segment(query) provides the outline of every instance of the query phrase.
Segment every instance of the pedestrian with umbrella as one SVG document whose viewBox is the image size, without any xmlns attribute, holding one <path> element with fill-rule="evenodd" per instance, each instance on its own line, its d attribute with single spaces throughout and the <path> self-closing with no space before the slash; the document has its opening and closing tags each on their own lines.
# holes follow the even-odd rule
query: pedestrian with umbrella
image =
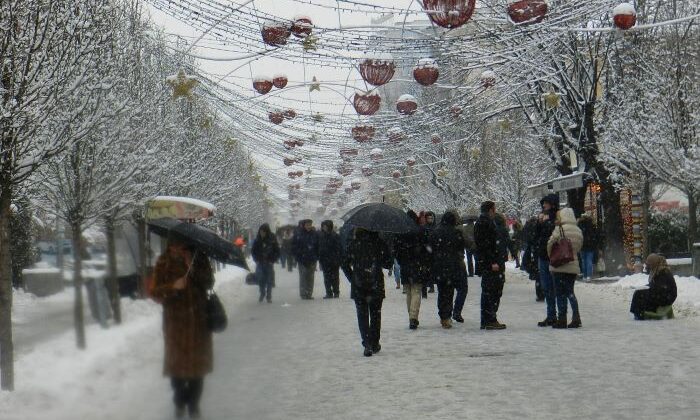
<svg viewBox="0 0 700 420">
<path fill-rule="evenodd" d="M 148 221 L 150 230 L 168 239 L 166 249 L 156 262 L 150 294 L 163 305 L 163 334 L 165 343 L 164 374 L 170 377 L 174 393 L 175 417 L 182 418 L 186 409 L 191 418 L 200 418 L 200 401 L 203 389 L 204 376 L 213 370 L 213 352 L 212 331 L 216 328 L 224 328 L 220 325 L 214 327 L 212 323 L 212 299 L 210 291 L 215 283 L 213 273 L 208 257 L 212 257 L 224 263 L 237 265 L 247 269 L 245 260 L 240 250 L 214 232 L 201 226 L 169 218 Z"/>
<path fill-rule="evenodd" d="M 256 264 L 255 276 L 260 290 L 259 302 L 266 298 L 267 302 L 271 304 L 271 292 L 275 282 L 274 264 L 278 259 L 280 255 L 280 249 L 276 238 L 272 233 L 269 225 L 266 223 L 260 226 L 252 247 L 252 256 Z"/>
</svg>

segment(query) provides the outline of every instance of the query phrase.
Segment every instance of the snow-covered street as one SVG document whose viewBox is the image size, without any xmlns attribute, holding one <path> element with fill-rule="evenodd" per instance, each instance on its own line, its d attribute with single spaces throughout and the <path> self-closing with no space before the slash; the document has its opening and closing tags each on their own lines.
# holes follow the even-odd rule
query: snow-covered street
<svg viewBox="0 0 700 420">
<path fill-rule="evenodd" d="M 297 276 L 279 272 L 272 304 L 257 303 L 257 288 L 243 285 L 240 269 L 231 269 L 220 273 L 218 289 L 230 315 L 229 329 L 215 338 L 215 372 L 204 382 L 203 413 L 205 419 L 432 419 L 465 418 L 473 419 L 552 418 L 638 419 L 647 418 L 697 419 L 700 415 L 699 392 L 700 358 L 698 318 L 692 308 L 680 308 L 677 320 L 635 323 L 628 311 L 631 292 L 617 287 L 577 283 L 583 328 L 578 330 L 539 329 L 535 323 L 544 317 L 544 305 L 534 301 L 533 284 L 518 271 L 509 270 L 499 318 L 509 326 L 505 331 L 479 331 L 479 280 L 470 279 L 464 324 L 445 331 L 439 326 L 433 293 L 422 303 L 419 330 L 409 331 L 403 294 L 393 288 L 393 278 L 387 278 L 387 297 L 383 307 L 382 352 L 368 359 L 362 356 L 353 303 L 343 282 L 339 300 L 324 300 L 320 272 L 316 277 L 315 301 L 300 301 Z M 172 419 L 169 381 L 161 375 L 162 351 L 159 308 L 151 302 L 132 302 L 126 306 L 127 322 L 123 327 L 101 330 L 95 325 L 88 330 L 88 349 L 83 355 L 74 349 L 71 332 L 48 348 L 39 349 L 18 359 L 18 391 L 0 394 L 0 417 L 7 420 L 54 419 Z"/>
</svg>

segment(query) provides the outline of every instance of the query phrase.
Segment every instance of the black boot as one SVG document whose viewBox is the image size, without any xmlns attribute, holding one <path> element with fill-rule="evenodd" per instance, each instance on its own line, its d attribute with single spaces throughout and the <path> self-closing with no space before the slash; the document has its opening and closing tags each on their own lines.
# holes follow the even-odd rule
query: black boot
<svg viewBox="0 0 700 420">
<path fill-rule="evenodd" d="M 538 327 L 544 327 L 553 326 L 555 322 L 555 321 L 549 318 L 546 318 L 546 319 L 540 322 L 537 323 Z"/>
<path fill-rule="evenodd" d="M 365 347 L 364 350 L 363 354 L 365 357 L 369 357 L 372 356 L 372 349 L 371 351 L 370 347 Z"/>
<path fill-rule="evenodd" d="M 580 328 L 582 325 L 580 318 L 580 316 L 578 316 L 574 315 L 571 322 L 568 326 L 568 328 Z"/>
<path fill-rule="evenodd" d="M 409 322 L 409 328 L 413 330 L 417 329 L 419 323 L 417 319 L 410 319 Z"/>
<path fill-rule="evenodd" d="M 559 319 L 553 323 L 552 328 L 557 329 L 566 329 L 567 327 L 567 322 L 566 318 L 561 318 Z"/>
<path fill-rule="evenodd" d="M 460 315 L 455 315 L 451 318 L 457 322 L 462 323 L 464 323 L 464 320 L 462 316 Z"/>
</svg>

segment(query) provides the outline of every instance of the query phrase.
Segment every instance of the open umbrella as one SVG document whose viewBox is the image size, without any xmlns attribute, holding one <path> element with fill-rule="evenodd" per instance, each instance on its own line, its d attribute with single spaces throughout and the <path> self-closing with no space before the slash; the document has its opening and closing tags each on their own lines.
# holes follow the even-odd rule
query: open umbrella
<svg viewBox="0 0 700 420">
<path fill-rule="evenodd" d="M 351 210 L 342 217 L 346 225 L 357 228 L 362 228 L 369 231 L 385 233 L 400 234 L 415 232 L 419 229 L 416 223 L 402 210 L 383 203 L 372 203 L 359 206 Z"/>
<path fill-rule="evenodd" d="M 173 236 L 193 245 L 198 249 L 210 257 L 227 264 L 232 264 L 248 270 L 248 266 L 241 250 L 233 244 L 222 238 L 215 232 L 205 227 L 192 223 L 185 222 L 171 218 L 161 218 L 148 221 L 148 225 L 150 230 L 160 236 Z"/>
</svg>

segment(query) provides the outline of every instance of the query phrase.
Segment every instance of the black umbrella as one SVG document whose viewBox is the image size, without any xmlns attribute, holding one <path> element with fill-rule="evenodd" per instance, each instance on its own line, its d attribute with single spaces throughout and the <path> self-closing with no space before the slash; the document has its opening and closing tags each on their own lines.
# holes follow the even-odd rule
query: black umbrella
<svg viewBox="0 0 700 420">
<path fill-rule="evenodd" d="M 173 236 L 182 240 L 192 245 L 210 257 L 227 264 L 232 264 L 249 270 L 248 266 L 241 250 L 230 242 L 222 238 L 215 232 L 205 227 L 192 223 L 185 222 L 171 218 L 161 218 L 148 221 L 149 229 L 158 235 L 163 236 Z"/>
<path fill-rule="evenodd" d="M 386 233 L 401 234 L 409 233 L 418 231 L 418 225 L 402 210 L 383 203 L 372 203 L 359 206 L 351 210 L 342 217 L 346 225 L 353 227 L 365 229 L 369 231 Z"/>
</svg>

